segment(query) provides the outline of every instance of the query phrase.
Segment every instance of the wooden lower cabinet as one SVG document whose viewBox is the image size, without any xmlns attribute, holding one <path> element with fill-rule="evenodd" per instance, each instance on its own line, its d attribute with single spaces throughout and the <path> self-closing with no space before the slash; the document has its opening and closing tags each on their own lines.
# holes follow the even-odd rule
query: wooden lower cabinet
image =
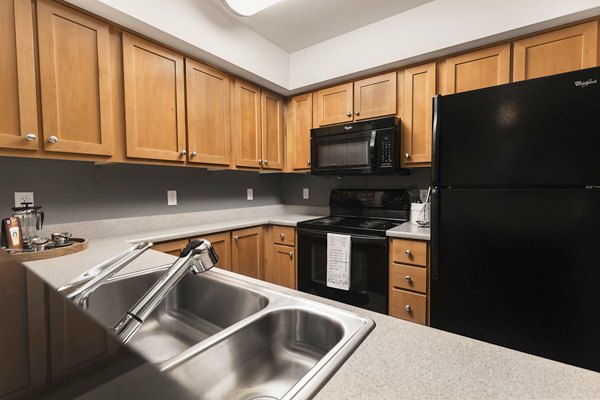
<svg viewBox="0 0 600 400">
<path fill-rule="evenodd" d="M 177 239 L 179 240 L 168 241 L 157 243 L 152 247 L 153 250 L 169 254 L 175 256 L 179 256 L 182 250 L 186 247 L 189 242 L 189 239 Z"/>
<path fill-rule="evenodd" d="M 389 270 L 389 315 L 424 325 L 428 325 L 428 288 L 429 244 L 425 241 L 401 239 L 390 239 L 389 257 L 390 261 Z"/>
<path fill-rule="evenodd" d="M 297 271 L 296 252 L 295 243 L 296 245 L 295 230 L 293 227 L 285 226 L 272 226 L 267 229 L 267 233 L 268 240 L 266 249 L 265 272 L 265 281 L 293 289 L 296 289 L 297 282 L 296 281 Z"/>
<path fill-rule="evenodd" d="M 261 226 L 232 231 L 232 271 L 240 274 L 259 279 L 264 279 L 264 275 L 263 228 Z"/>
</svg>

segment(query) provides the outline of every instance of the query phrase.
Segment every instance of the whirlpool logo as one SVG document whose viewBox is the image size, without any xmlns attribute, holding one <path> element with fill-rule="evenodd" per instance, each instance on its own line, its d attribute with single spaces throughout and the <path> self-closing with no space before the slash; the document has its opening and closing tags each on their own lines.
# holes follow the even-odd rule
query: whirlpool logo
<svg viewBox="0 0 600 400">
<path fill-rule="evenodd" d="M 586 81 L 575 81 L 574 83 L 576 87 L 579 87 L 584 88 L 588 86 L 593 84 L 597 84 L 598 80 L 596 79 L 589 79 Z"/>
</svg>

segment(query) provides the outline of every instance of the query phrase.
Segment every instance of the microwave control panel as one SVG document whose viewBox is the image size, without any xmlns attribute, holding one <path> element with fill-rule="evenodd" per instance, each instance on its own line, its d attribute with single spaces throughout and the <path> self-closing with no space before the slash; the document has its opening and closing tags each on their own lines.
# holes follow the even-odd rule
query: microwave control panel
<svg viewBox="0 0 600 400">
<path fill-rule="evenodd" d="M 378 168 L 388 168 L 393 167 L 394 161 L 394 136 L 392 132 L 380 132 L 378 136 L 379 142 L 379 157 Z"/>
</svg>

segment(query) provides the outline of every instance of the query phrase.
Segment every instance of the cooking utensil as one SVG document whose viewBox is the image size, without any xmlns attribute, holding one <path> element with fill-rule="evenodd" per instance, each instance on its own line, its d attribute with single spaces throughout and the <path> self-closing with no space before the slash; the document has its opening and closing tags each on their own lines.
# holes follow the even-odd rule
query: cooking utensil
<svg viewBox="0 0 600 400">
<path fill-rule="evenodd" d="M 61 233 L 52 233 L 51 236 L 54 246 L 58 247 L 59 246 L 65 245 L 67 241 L 71 238 L 72 234 L 67 232 L 63 232 Z"/>
</svg>

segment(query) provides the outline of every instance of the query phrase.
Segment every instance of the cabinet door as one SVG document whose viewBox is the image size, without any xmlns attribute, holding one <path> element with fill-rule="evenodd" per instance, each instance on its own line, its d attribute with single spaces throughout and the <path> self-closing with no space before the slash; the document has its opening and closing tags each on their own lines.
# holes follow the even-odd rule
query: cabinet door
<svg viewBox="0 0 600 400">
<path fill-rule="evenodd" d="M 233 239 L 232 248 L 232 270 L 237 273 L 263 280 L 264 276 L 263 262 L 264 264 L 263 247 L 263 230 L 261 226 L 233 231 L 232 234 Z"/>
<path fill-rule="evenodd" d="M 318 126 L 328 125 L 353 121 L 353 82 L 340 85 L 320 90 L 316 94 L 316 106 L 317 110 L 316 113 Z"/>
<path fill-rule="evenodd" d="M 313 97 L 311 92 L 306 94 L 297 96 L 290 99 L 288 103 L 287 116 L 286 144 L 287 152 L 287 158 L 286 162 L 288 171 L 303 171 L 310 170 L 310 131 L 312 127 Z"/>
<path fill-rule="evenodd" d="M 70 301 L 65 299 L 55 291 L 49 291 L 48 300 L 48 313 L 50 340 L 51 368 L 52 381 L 66 380 L 70 375 L 84 370 L 91 369 L 98 363 L 102 363 L 107 358 L 114 354 L 118 346 L 116 340 L 111 337 L 96 323 L 84 314 Z"/>
<path fill-rule="evenodd" d="M 150 42 L 124 32 L 123 39 L 126 139 L 127 157 L 177 161 L 185 161 L 182 152 L 185 148 L 185 108 L 184 85 L 184 59 L 181 55 Z"/>
<path fill-rule="evenodd" d="M 261 96 L 261 101 L 262 153 L 263 162 L 262 166 L 264 169 L 279 170 L 283 169 L 283 100 L 281 96 L 266 91 L 262 91 Z"/>
<path fill-rule="evenodd" d="M 34 56 L 33 43 L 32 11 L 31 2 L 19 0 L 2 0 L 0 6 L 0 68 L 0 147 L 5 148 L 37 150 L 38 146 L 38 135 Z"/>
<path fill-rule="evenodd" d="M 296 264 L 295 247 L 273 244 L 266 276 L 266 281 L 293 289 L 296 289 Z"/>
<path fill-rule="evenodd" d="M 598 20 L 519 40 L 514 43 L 513 80 L 517 81 L 534 78 L 597 66 L 598 62 Z"/>
<path fill-rule="evenodd" d="M 510 81 L 510 43 L 505 44 L 451 57 L 446 60 L 445 79 L 443 94 L 451 94 L 509 83 Z"/>
<path fill-rule="evenodd" d="M 401 70 L 403 84 L 399 85 L 401 102 L 400 111 L 402 126 L 402 166 L 429 166 L 431 162 L 432 128 L 432 99 L 436 92 L 436 63 L 430 63 Z"/>
<path fill-rule="evenodd" d="M 262 148 L 260 123 L 261 125 L 260 112 L 260 88 L 242 81 L 235 80 L 234 135 L 236 154 L 236 166 L 241 167 L 260 168 L 261 164 L 261 156 Z"/>
<path fill-rule="evenodd" d="M 44 140 L 44 150 L 109 156 L 112 152 L 112 131 L 113 123 L 109 31 L 109 25 L 54 2 L 40 0 L 37 4 L 40 71 Z"/>
<path fill-rule="evenodd" d="M 230 100 L 231 82 L 228 75 L 193 60 L 186 59 L 186 102 L 187 112 L 188 162 L 221 165 L 229 165 L 231 161 L 231 104 Z"/>
<path fill-rule="evenodd" d="M 42 281 L 19 264 L 9 259 L 7 254 L 1 254 L 0 271 L 0 319 L 4 325 L 0 329 L 0 398 L 4 399 L 29 398 L 37 388 L 45 387 L 47 374 L 46 363 L 46 349 L 44 287 Z"/>
<path fill-rule="evenodd" d="M 219 259 L 218 264 L 217 262 L 216 267 L 230 271 L 232 270 L 231 255 L 231 237 L 230 232 L 224 232 L 220 233 L 200 236 L 199 238 L 207 240 L 211 243 L 216 252 Z"/>
<path fill-rule="evenodd" d="M 354 82 L 354 110 L 355 120 L 367 119 L 396 114 L 397 83 L 396 72 L 392 72 L 386 74 L 372 77 Z"/>
</svg>

